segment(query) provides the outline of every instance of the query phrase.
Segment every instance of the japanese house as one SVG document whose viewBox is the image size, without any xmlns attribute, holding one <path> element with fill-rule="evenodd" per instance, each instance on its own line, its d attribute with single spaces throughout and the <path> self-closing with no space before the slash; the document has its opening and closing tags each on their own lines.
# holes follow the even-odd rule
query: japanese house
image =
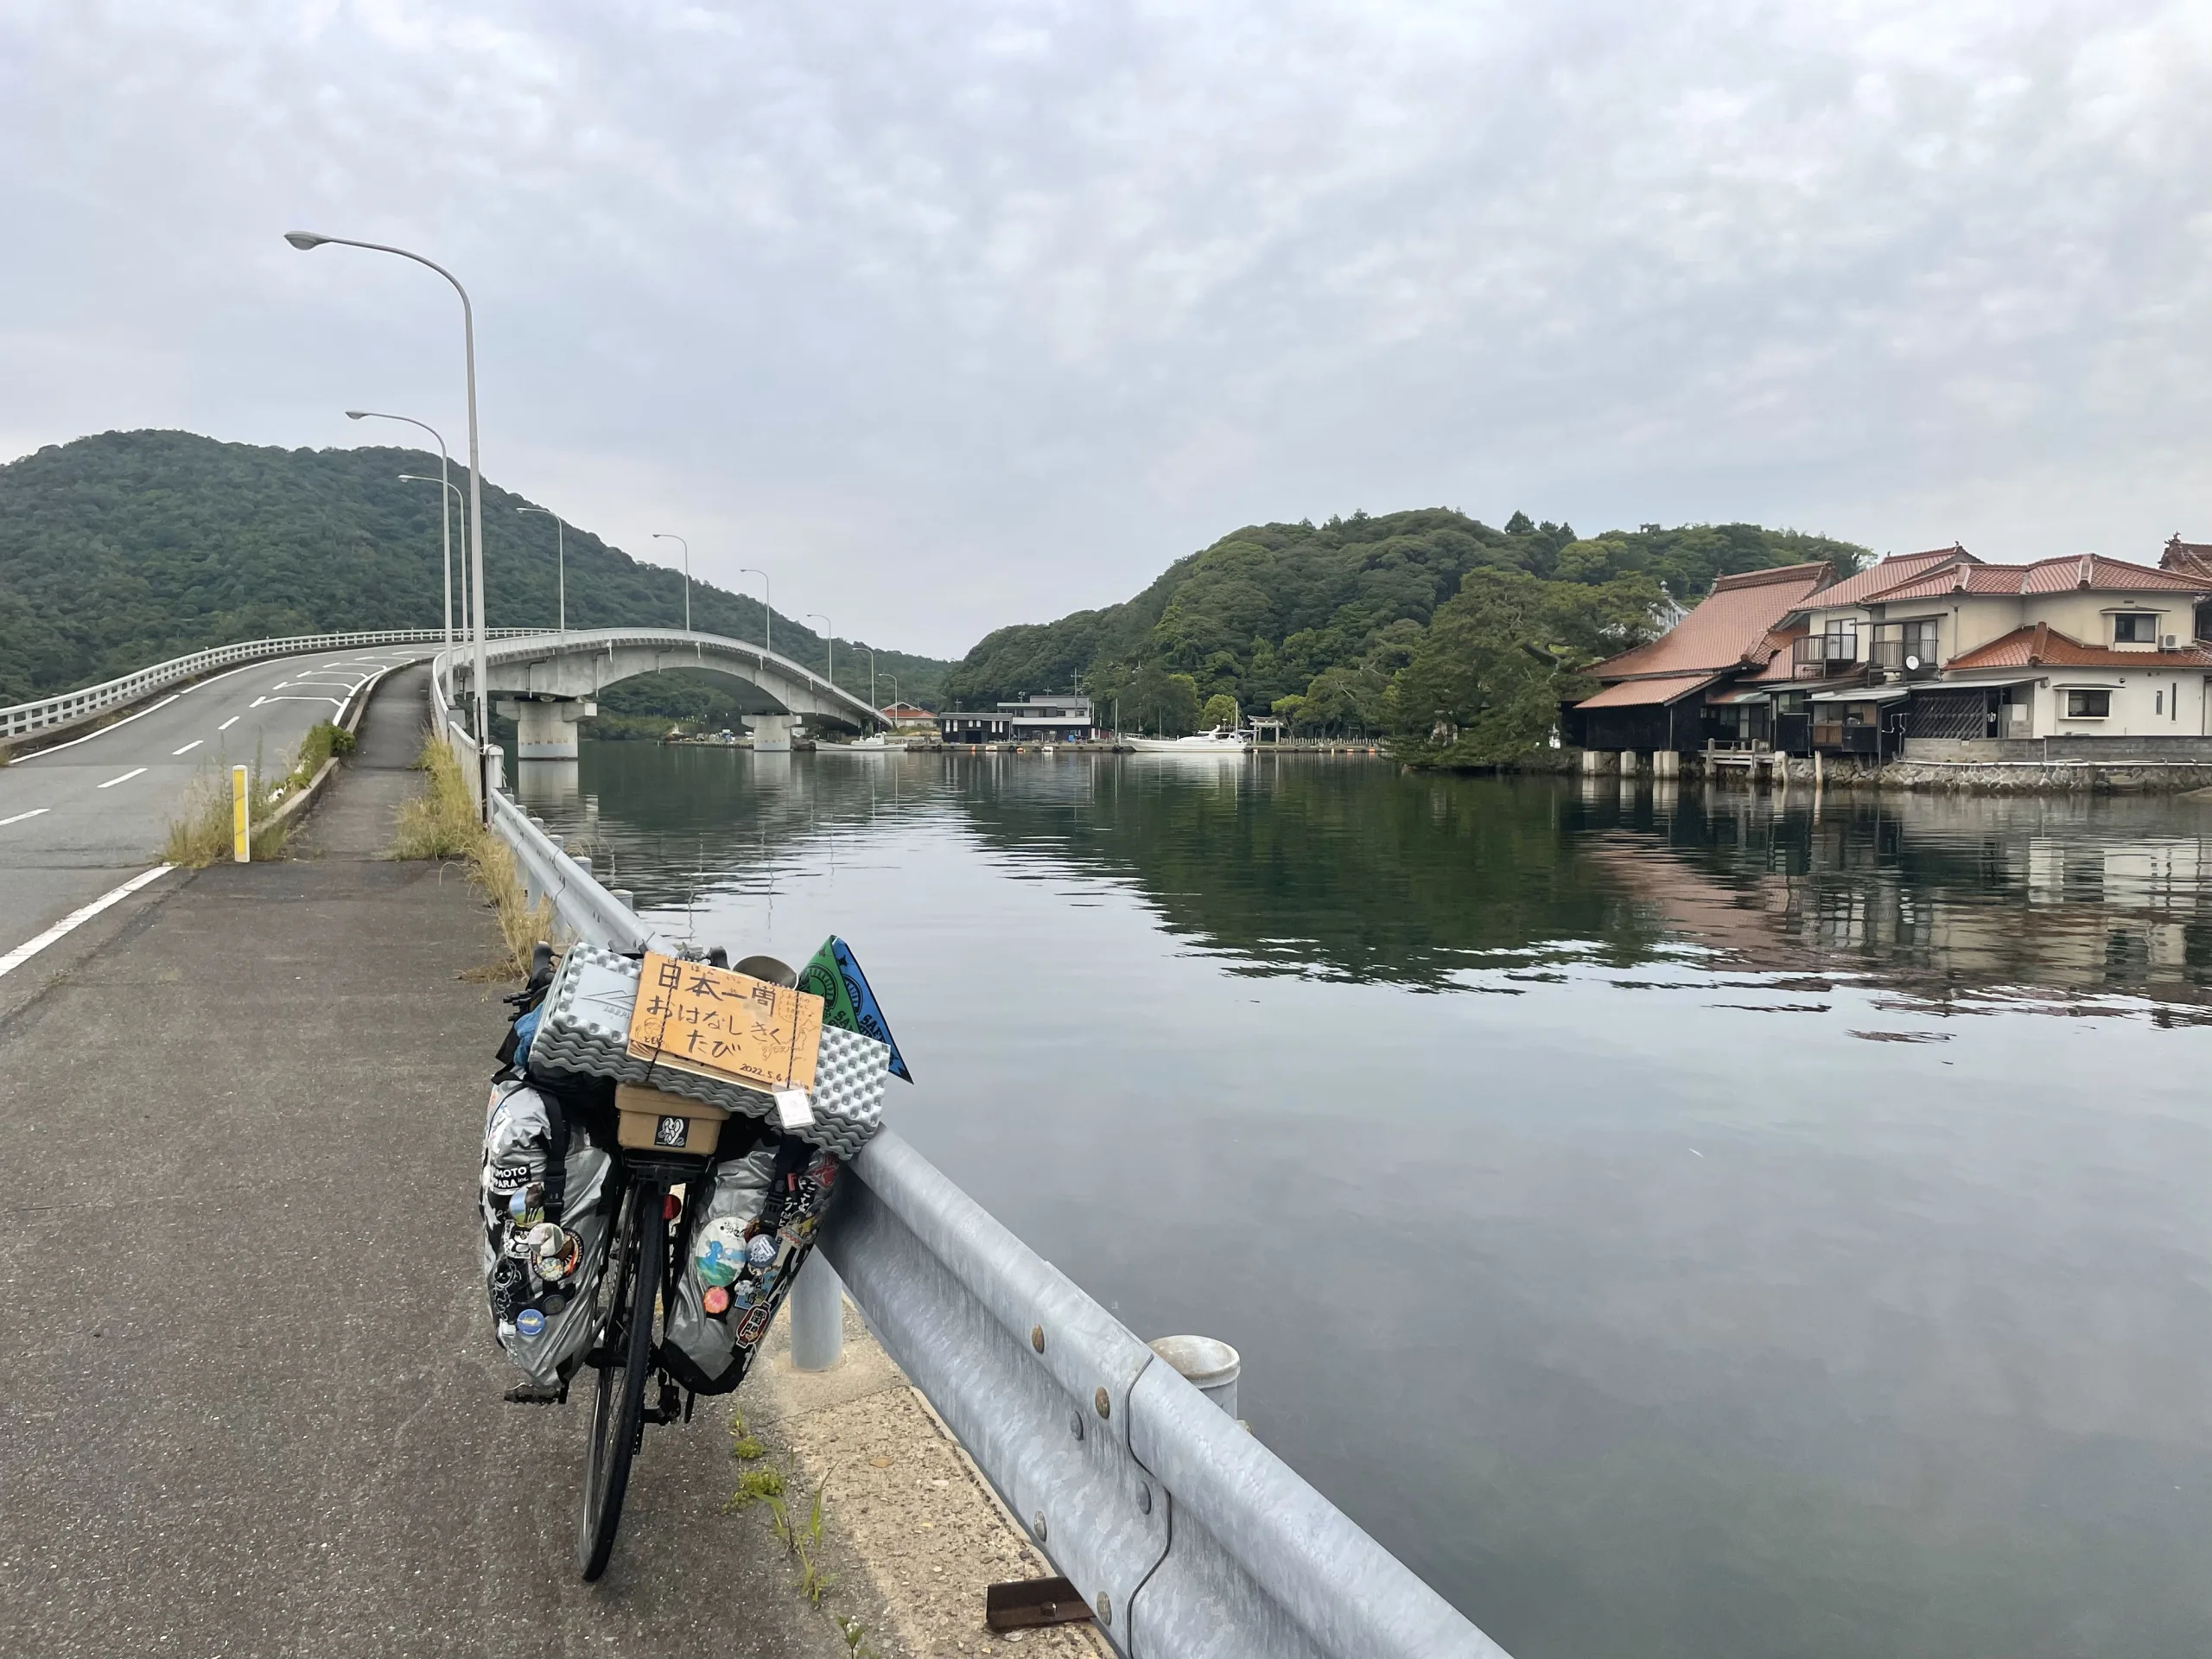
<svg viewBox="0 0 2212 1659">
<path fill-rule="evenodd" d="M 1602 690 L 1568 710 L 1568 734 L 1586 747 L 1640 752 L 1755 749 L 1891 760 L 1916 741 L 1923 753 L 1995 754 L 2005 740 L 2212 739 L 2212 651 L 2201 639 L 2212 618 L 2212 547 L 2175 539 L 2156 567 L 2083 554 L 2012 565 L 1986 563 L 1958 546 L 1889 557 L 1836 580 L 1821 565 L 1724 578 L 1688 618 L 1661 639 L 1598 665 Z"/>
</svg>

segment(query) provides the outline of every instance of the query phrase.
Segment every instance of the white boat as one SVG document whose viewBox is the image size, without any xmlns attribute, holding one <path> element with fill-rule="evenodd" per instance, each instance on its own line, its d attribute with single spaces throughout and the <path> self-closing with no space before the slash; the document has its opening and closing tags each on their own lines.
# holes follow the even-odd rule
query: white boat
<svg viewBox="0 0 2212 1659">
<path fill-rule="evenodd" d="M 885 753 L 892 747 L 880 734 L 870 737 L 841 743 L 822 743 L 817 753 Z"/>
<path fill-rule="evenodd" d="M 1210 731 L 1172 740 L 1126 736 L 1122 741 L 1137 752 L 1186 754 L 1235 755 L 1250 753 L 1251 741 L 1249 732 L 1231 728 L 1217 727 Z"/>
</svg>

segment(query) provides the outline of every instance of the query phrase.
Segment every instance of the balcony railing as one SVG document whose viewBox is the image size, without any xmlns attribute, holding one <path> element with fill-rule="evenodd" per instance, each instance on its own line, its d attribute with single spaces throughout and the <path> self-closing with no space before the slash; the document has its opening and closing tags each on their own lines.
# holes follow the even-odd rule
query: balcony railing
<svg viewBox="0 0 2212 1659">
<path fill-rule="evenodd" d="M 1870 645 L 1869 661 L 1876 667 L 1910 680 L 1935 678 L 1938 666 L 1935 650 L 1925 642 L 1877 639 Z"/>
<path fill-rule="evenodd" d="M 1793 667 L 1798 674 L 1824 675 L 1854 665 L 1859 657 L 1856 633 L 1831 633 L 1813 636 L 1796 641 L 1793 648 Z"/>
</svg>

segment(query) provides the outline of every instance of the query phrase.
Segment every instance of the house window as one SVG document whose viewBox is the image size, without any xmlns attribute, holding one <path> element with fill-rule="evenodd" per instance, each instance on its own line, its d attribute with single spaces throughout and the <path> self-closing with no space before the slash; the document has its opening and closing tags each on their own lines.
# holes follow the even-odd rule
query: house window
<svg viewBox="0 0 2212 1659">
<path fill-rule="evenodd" d="M 2155 645 L 2157 640 L 2158 613 L 2122 613 L 2113 615 L 2114 643 Z"/>
<path fill-rule="evenodd" d="M 2066 719 L 2104 719 L 2109 717 L 2111 694 L 2108 690 L 2069 690 L 2064 692 Z"/>
</svg>

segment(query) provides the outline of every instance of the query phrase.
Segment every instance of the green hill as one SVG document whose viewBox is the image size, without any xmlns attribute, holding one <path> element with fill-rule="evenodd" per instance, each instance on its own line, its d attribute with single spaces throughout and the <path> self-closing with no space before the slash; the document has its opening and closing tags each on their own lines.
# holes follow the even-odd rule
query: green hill
<svg viewBox="0 0 2212 1659">
<path fill-rule="evenodd" d="M 1502 531 L 1443 508 L 1243 528 L 1173 565 L 1143 593 L 1121 605 L 991 632 L 945 678 L 947 699 L 968 706 L 1080 684 L 1128 727 L 1174 732 L 1217 719 L 1233 701 L 1246 715 L 1273 709 L 1306 729 L 1397 730 L 1410 753 L 1422 733 L 1494 723 L 1483 705 L 1511 682 L 1509 749 L 1527 747 L 1527 723 L 1573 689 L 1579 668 L 1650 632 L 1671 601 L 1693 604 L 1719 575 L 1823 558 L 1848 569 L 1866 550 L 1826 537 L 1745 524 L 1642 528 L 1591 537 L 1516 512 Z"/>
<path fill-rule="evenodd" d="M 398 480 L 400 472 L 436 475 L 437 456 L 410 448 L 288 449 L 227 443 L 183 432 L 150 430 L 89 436 L 0 467 L 0 705 L 89 683 L 199 648 L 237 639 L 337 629 L 437 626 L 442 622 L 438 488 Z M 525 500 L 486 482 L 484 486 L 486 614 L 493 626 L 551 624 L 556 618 L 556 528 L 548 517 L 514 512 Z M 683 596 L 681 572 L 640 563 L 573 524 L 565 534 L 569 626 L 681 626 Z M 702 630 L 751 640 L 761 638 L 761 602 L 696 581 L 691 588 L 693 624 Z M 609 712 L 717 718 L 725 697 L 641 681 L 619 688 Z M 898 675 L 909 699 L 932 699 L 950 664 L 877 647 L 878 670 Z M 820 671 L 827 666 L 825 641 L 799 622 L 777 613 L 772 629 L 777 651 Z M 867 695 L 866 655 L 842 639 L 835 652 L 838 683 Z"/>
</svg>

